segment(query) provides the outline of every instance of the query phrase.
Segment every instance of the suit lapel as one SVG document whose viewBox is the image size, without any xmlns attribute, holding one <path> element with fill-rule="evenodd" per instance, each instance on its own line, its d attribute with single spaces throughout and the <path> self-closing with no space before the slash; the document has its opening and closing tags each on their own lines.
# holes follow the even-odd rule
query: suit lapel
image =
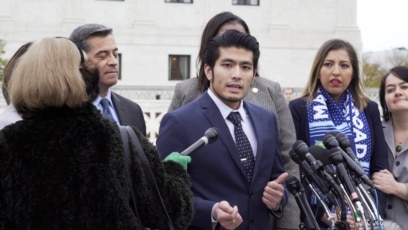
<svg viewBox="0 0 408 230">
<path fill-rule="evenodd" d="M 113 92 L 111 94 L 111 98 L 112 102 L 114 105 L 115 111 L 116 109 L 116 114 L 119 120 L 119 122 L 122 126 L 122 124 L 127 124 L 129 123 L 125 107 L 124 107 L 123 103 L 120 103 L 121 99 Z"/>
<path fill-rule="evenodd" d="M 235 143 L 231 135 L 227 125 L 220 112 L 218 108 L 209 96 L 208 93 L 204 93 L 200 98 L 200 104 L 204 115 L 207 119 L 211 126 L 218 128 L 220 132 L 219 135 L 219 141 L 223 143 L 231 157 L 236 165 L 240 170 L 243 177 L 246 178 L 246 175 L 242 164 L 240 161 L 237 151 Z"/>
</svg>

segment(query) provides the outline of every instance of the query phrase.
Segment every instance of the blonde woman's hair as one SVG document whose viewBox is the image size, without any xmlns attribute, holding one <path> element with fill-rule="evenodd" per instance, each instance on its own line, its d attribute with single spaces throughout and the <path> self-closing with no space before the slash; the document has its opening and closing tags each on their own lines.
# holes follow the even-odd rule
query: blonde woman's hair
<svg viewBox="0 0 408 230">
<path fill-rule="evenodd" d="M 360 75 L 360 70 L 358 57 L 356 52 L 353 46 L 349 42 L 339 39 L 331 39 L 322 44 L 316 55 L 310 72 L 308 81 L 305 87 L 301 96 L 307 98 L 309 102 L 315 97 L 317 92 L 318 88 L 322 86 L 319 77 L 321 68 L 322 68 L 325 59 L 330 51 L 337 50 L 344 50 L 348 53 L 353 70 L 352 79 L 348 87 L 353 97 L 356 106 L 359 110 L 363 110 L 367 105 L 369 98 L 365 93 L 363 89 L 362 82 Z"/>
<path fill-rule="evenodd" d="M 28 49 L 31 46 L 32 42 L 27 42 L 20 47 L 8 61 L 5 67 L 4 68 L 2 83 L 2 92 L 7 104 L 10 104 L 10 97 L 8 91 L 8 84 L 10 80 L 11 75 L 19 59 Z"/>
<path fill-rule="evenodd" d="M 18 112 L 22 114 L 26 111 L 34 111 L 43 109 L 49 107 L 61 107 L 65 106 L 73 108 L 81 106 L 87 99 L 85 84 L 79 69 L 80 68 L 81 58 L 80 52 L 76 45 L 66 38 L 49 38 L 47 37 L 34 42 L 24 55 L 20 59 L 20 60 L 12 74 L 9 84 L 9 91 L 12 102 Z"/>
</svg>

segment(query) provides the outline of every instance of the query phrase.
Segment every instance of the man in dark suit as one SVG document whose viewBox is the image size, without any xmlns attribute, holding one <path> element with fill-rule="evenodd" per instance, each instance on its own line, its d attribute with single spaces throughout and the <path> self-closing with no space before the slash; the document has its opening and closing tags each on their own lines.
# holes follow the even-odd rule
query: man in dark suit
<svg viewBox="0 0 408 230">
<path fill-rule="evenodd" d="M 255 76 L 259 57 L 259 45 L 256 39 L 250 35 L 233 30 L 229 30 L 209 40 L 205 50 L 205 72 L 210 84 L 210 88 L 194 101 L 166 114 L 162 119 L 157 142 L 157 146 L 162 158 L 174 151 L 181 152 L 201 137 L 208 128 L 215 127 L 219 129 L 219 140 L 197 150 L 191 155 L 192 159 L 187 171 L 191 177 L 194 200 L 194 217 L 189 229 L 210 229 L 214 228 L 237 229 L 268 229 L 270 212 L 278 218 L 287 200 L 287 193 L 283 182 L 288 175 L 284 170 L 280 152 L 277 122 L 272 112 L 242 100 L 246 94 Z M 240 121 L 230 121 L 232 115 L 241 117 Z"/>
<path fill-rule="evenodd" d="M 118 80 L 119 67 L 118 56 L 118 49 L 114 38 L 112 29 L 100 24 L 85 24 L 74 29 L 69 38 L 72 41 L 86 53 L 88 60 L 94 64 L 98 70 L 100 76 L 99 81 L 99 96 L 92 102 L 102 113 L 106 118 L 111 120 L 119 125 L 128 125 L 136 127 L 146 136 L 146 127 L 142 110 L 138 104 L 110 90 L 110 88 L 116 84 Z"/>
</svg>

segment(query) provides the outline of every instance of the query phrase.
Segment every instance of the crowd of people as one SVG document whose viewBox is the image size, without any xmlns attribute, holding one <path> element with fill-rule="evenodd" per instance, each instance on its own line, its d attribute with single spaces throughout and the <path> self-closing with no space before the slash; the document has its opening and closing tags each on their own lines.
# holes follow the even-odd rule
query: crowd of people
<svg viewBox="0 0 408 230">
<path fill-rule="evenodd" d="M 408 150 L 408 67 L 396 66 L 383 76 L 379 92 L 381 108 L 364 93 L 358 55 L 352 44 L 343 39 L 329 39 L 320 46 L 313 61 L 307 82 L 299 96 L 294 98 L 294 88 L 281 88 L 279 83 L 259 75 L 258 62 L 262 53 L 258 42 L 243 19 L 230 12 L 222 12 L 209 19 L 203 30 L 197 58 L 197 76 L 177 83 L 168 111 L 161 121 L 156 146 L 146 138 L 146 126 L 141 105 L 112 91 L 111 87 L 117 84 L 119 71 L 118 50 L 112 28 L 98 24 L 87 24 L 76 27 L 68 37 L 47 37 L 22 45 L 8 62 L 5 68 L 2 87 L 7 106 L 0 115 L 0 229 L 268 229 L 289 230 L 300 229 L 308 219 L 296 198 L 289 193 L 287 183 L 298 180 L 307 187 L 304 175 L 306 169 L 293 158 L 293 145 L 300 140 L 308 146 L 325 147 L 326 133 L 343 133 L 350 142 L 350 149 L 366 177 L 371 181 L 376 192 L 378 214 L 384 222 L 391 221 L 394 225 L 407 226 L 408 179 L 406 166 Z M 330 202 L 332 216 L 311 191 L 306 191 L 307 200 L 319 229 L 331 229 L 333 217 L 341 217 L 336 202 Z M 131 126 L 143 150 L 130 145 L 130 158 L 126 160 L 123 137 L 120 130 L 122 126 Z M 217 141 L 188 154 L 180 154 L 195 143 L 211 128 L 216 131 Z M 361 219 L 348 213 L 346 220 L 348 229 L 359 229 Z M 152 182 L 140 155 L 144 153 L 153 175 Z M 162 201 L 155 195 L 155 187 L 159 191 Z"/>
</svg>

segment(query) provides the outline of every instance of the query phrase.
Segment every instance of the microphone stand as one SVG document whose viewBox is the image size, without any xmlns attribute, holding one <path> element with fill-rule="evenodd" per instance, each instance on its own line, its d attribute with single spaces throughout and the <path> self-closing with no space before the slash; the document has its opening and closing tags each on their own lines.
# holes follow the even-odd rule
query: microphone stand
<svg viewBox="0 0 408 230">
<path fill-rule="evenodd" d="M 342 183 L 340 183 L 341 188 L 342 188 L 346 195 L 345 197 L 348 202 L 352 212 L 356 221 L 356 222 L 360 222 L 362 213 L 363 212 L 360 200 L 354 182 L 350 176 L 348 171 L 343 163 L 344 159 L 341 152 L 340 148 L 334 147 L 329 150 L 329 157 L 332 163 L 336 165 L 336 170 L 339 180 L 339 182 L 343 182 L 347 189 L 345 189 Z"/>
<path fill-rule="evenodd" d="M 357 209 L 356 208 L 353 204 L 352 200 L 350 198 L 347 194 L 347 192 L 343 185 L 343 184 L 340 183 L 340 186 L 344 194 L 344 199 L 346 200 L 351 212 L 355 218 L 357 223 L 358 222 L 362 219 L 361 218 L 357 213 Z M 344 219 L 344 220 L 346 219 L 346 215 Z"/>
<path fill-rule="evenodd" d="M 331 228 L 333 228 L 335 224 L 335 219 L 327 205 L 323 200 L 319 194 L 312 185 L 307 177 L 305 177 L 303 173 L 302 173 L 301 177 L 305 180 L 308 185 L 308 186 L 317 198 L 323 207 L 327 216 L 328 216 L 328 219 L 331 223 Z"/>
<path fill-rule="evenodd" d="M 292 193 L 295 198 L 298 205 L 304 217 L 304 221 L 300 225 L 299 223 L 299 228 L 303 230 L 320 230 L 312 211 L 310 206 L 306 198 L 305 193 L 304 187 L 302 185 L 296 177 L 289 177 L 287 180 L 287 184 L 288 190 Z"/>
<path fill-rule="evenodd" d="M 357 192 L 358 192 L 362 202 L 363 208 L 365 207 L 365 211 L 366 210 L 368 211 L 366 213 L 362 213 L 362 216 L 365 229 L 372 229 L 373 227 L 374 220 L 374 216 L 369 206 L 365 197 L 362 193 L 360 187 L 357 186 Z"/>
<path fill-rule="evenodd" d="M 344 199 L 344 197 L 348 198 L 348 197 L 344 191 L 342 184 L 338 185 L 336 184 L 338 192 L 339 199 L 338 199 L 340 202 L 340 211 L 341 209 L 340 219 L 337 223 L 336 221 L 335 229 L 342 230 L 348 230 L 350 229 L 349 225 L 346 220 L 347 218 L 347 207 L 346 202 Z"/>
<path fill-rule="evenodd" d="M 363 207 L 360 202 L 356 203 L 356 208 L 361 214 L 361 215 L 363 222 L 357 221 L 358 225 L 358 229 L 375 229 L 374 225 L 377 225 L 378 220 L 375 214 L 373 210 L 376 210 L 374 203 L 364 187 L 361 180 L 354 172 L 350 172 L 352 178 L 354 183 L 356 186 L 356 191 L 357 191 L 359 198 L 360 196 Z M 367 210 L 367 213 L 364 212 L 364 210 Z"/>
<path fill-rule="evenodd" d="M 341 199 L 337 199 L 340 201 L 341 217 L 341 220 L 336 222 L 335 226 L 331 228 L 328 229 L 333 230 L 349 230 L 350 228 L 347 222 L 346 221 L 346 214 L 347 210 L 346 209 L 346 204 L 342 196 L 343 193 L 339 185 L 338 185 L 334 179 L 330 174 L 323 170 L 318 170 L 318 171 L 329 183 L 330 184 L 333 191 Z"/>
<path fill-rule="evenodd" d="M 361 196 L 365 198 L 366 205 L 368 212 L 371 217 L 371 223 L 372 229 L 376 230 L 379 229 L 382 224 L 382 219 L 380 215 L 377 216 L 376 214 L 378 214 L 378 211 L 374 203 L 372 195 L 369 194 L 366 190 L 361 183 L 359 184 L 358 185 L 358 191 L 363 195 Z"/>
</svg>

